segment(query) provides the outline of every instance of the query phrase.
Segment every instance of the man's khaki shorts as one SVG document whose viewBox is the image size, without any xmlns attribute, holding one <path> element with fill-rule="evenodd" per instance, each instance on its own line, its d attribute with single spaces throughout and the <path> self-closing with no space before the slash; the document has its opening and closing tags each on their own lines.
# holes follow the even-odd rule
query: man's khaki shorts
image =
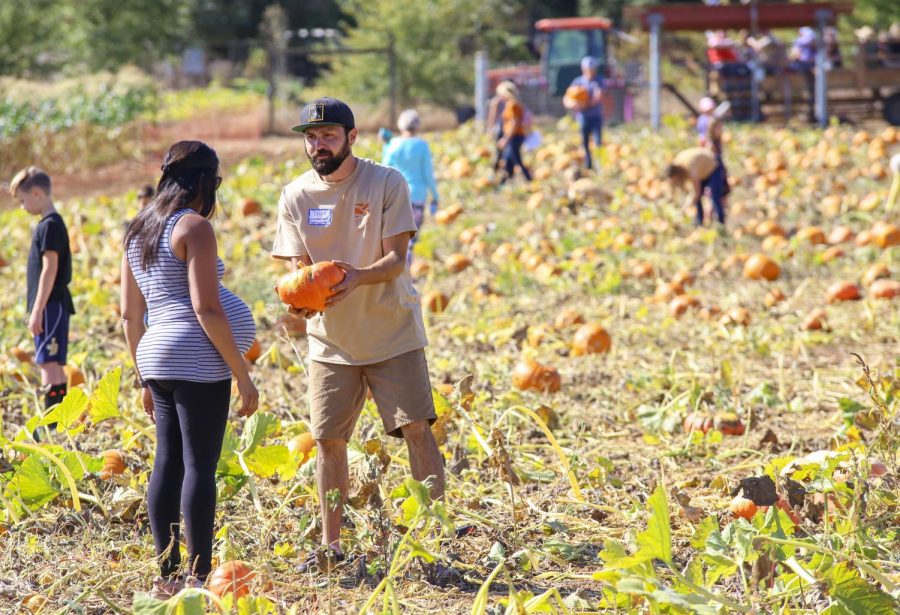
<svg viewBox="0 0 900 615">
<path fill-rule="evenodd" d="M 387 434 L 402 438 L 401 426 L 424 419 L 433 424 L 436 418 L 424 349 L 417 349 L 379 363 L 364 365 L 349 365 L 309 361 L 309 400 L 311 417 L 310 428 L 313 438 L 349 440 L 365 402 L 367 389 L 371 391 Z"/>
</svg>

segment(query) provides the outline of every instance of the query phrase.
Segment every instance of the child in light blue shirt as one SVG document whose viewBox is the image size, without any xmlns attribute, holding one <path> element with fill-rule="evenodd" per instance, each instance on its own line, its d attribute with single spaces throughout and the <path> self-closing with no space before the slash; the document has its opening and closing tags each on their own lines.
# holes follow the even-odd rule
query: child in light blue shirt
<svg viewBox="0 0 900 615">
<path fill-rule="evenodd" d="M 437 211 L 439 201 L 429 145 L 424 139 L 416 136 L 420 123 L 419 114 L 413 109 L 407 109 L 401 113 L 398 119 L 398 126 L 402 135 L 390 139 L 384 146 L 381 163 L 399 170 L 408 183 L 416 227 L 420 228 L 424 218 L 425 205 L 429 195 L 431 196 L 430 211 L 432 215 Z M 410 263 L 416 236 L 411 240 L 407 258 Z"/>
</svg>

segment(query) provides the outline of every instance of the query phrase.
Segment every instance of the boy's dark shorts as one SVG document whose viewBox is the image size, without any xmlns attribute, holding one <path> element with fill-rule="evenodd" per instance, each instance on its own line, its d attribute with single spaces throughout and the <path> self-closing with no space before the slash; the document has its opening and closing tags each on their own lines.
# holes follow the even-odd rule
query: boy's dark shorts
<svg viewBox="0 0 900 615">
<path fill-rule="evenodd" d="M 43 332 L 34 337 L 35 347 L 35 364 L 54 362 L 64 365 L 67 360 L 67 353 L 69 326 L 69 314 L 62 303 L 53 301 L 48 303 L 44 311 L 43 320 Z"/>
</svg>

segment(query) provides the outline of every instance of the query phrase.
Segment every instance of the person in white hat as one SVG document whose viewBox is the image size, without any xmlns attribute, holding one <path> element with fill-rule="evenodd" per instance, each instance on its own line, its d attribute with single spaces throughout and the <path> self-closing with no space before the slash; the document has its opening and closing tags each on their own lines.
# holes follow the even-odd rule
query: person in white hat
<svg viewBox="0 0 900 615">
<path fill-rule="evenodd" d="M 592 157 L 590 147 L 590 140 L 592 135 L 598 149 L 602 144 L 603 109 L 602 102 L 602 88 L 597 75 L 597 61 L 592 56 L 587 56 L 582 59 L 581 64 L 582 75 L 573 80 L 569 88 L 583 87 L 588 93 L 588 98 L 586 102 L 579 102 L 564 96 L 564 105 L 574 113 L 580 127 L 584 151 L 584 160 L 586 168 L 592 169 Z"/>
</svg>

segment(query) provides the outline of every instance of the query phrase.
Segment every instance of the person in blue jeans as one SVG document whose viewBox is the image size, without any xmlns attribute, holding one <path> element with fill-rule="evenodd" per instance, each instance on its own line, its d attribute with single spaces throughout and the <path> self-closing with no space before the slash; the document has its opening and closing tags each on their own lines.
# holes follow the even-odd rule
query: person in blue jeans
<svg viewBox="0 0 900 615">
<path fill-rule="evenodd" d="M 597 75 L 597 62 L 593 57 L 587 56 L 581 60 L 582 75 L 572 81 L 570 88 L 584 88 L 587 92 L 587 102 L 581 101 L 568 96 L 563 98 L 565 107 L 573 112 L 579 124 L 583 143 L 585 166 L 589 169 L 593 168 L 590 141 L 592 135 L 597 148 L 602 145 L 603 110 L 602 101 L 602 88 Z"/>
<path fill-rule="evenodd" d="M 420 126 L 420 117 L 415 109 L 406 109 L 399 115 L 397 125 L 402 134 L 392 138 L 385 144 L 382 155 L 382 164 L 395 168 L 402 174 L 409 187 L 414 219 L 417 229 L 420 229 L 425 217 L 426 198 L 431 197 L 430 214 L 436 213 L 439 201 L 431 154 L 428 143 L 420 137 L 416 136 Z M 411 263 L 414 245 L 418 236 L 418 232 L 411 240 L 407 254 L 407 264 Z"/>
<path fill-rule="evenodd" d="M 499 85 L 497 91 L 504 101 L 504 109 L 502 114 L 503 134 L 497 145 L 502 149 L 502 157 L 505 164 L 505 171 L 499 183 L 503 184 L 513 177 L 516 167 L 520 169 L 525 179 L 530 182 L 532 177 L 521 156 L 521 149 L 527 133 L 527 118 L 528 114 L 525 107 L 520 100 L 517 86 L 508 80 Z"/>
<path fill-rule="evenodd" d="M 699 226 L 703 226 L 704 212 L 702 201 L 702 196 L 708 188 L 715 213 L 719 224 L 725 225 L 724 188 L 724 167 L 721 162 L 711 150 L 703 147 L 695 147 L 684 150 L 677 155 L 667 169 L 667 176 L 674 185 L 687 186 L 691 188 L 688 204 L 692 204 L 696 210 L 695 223 Z"/>
</svg>

